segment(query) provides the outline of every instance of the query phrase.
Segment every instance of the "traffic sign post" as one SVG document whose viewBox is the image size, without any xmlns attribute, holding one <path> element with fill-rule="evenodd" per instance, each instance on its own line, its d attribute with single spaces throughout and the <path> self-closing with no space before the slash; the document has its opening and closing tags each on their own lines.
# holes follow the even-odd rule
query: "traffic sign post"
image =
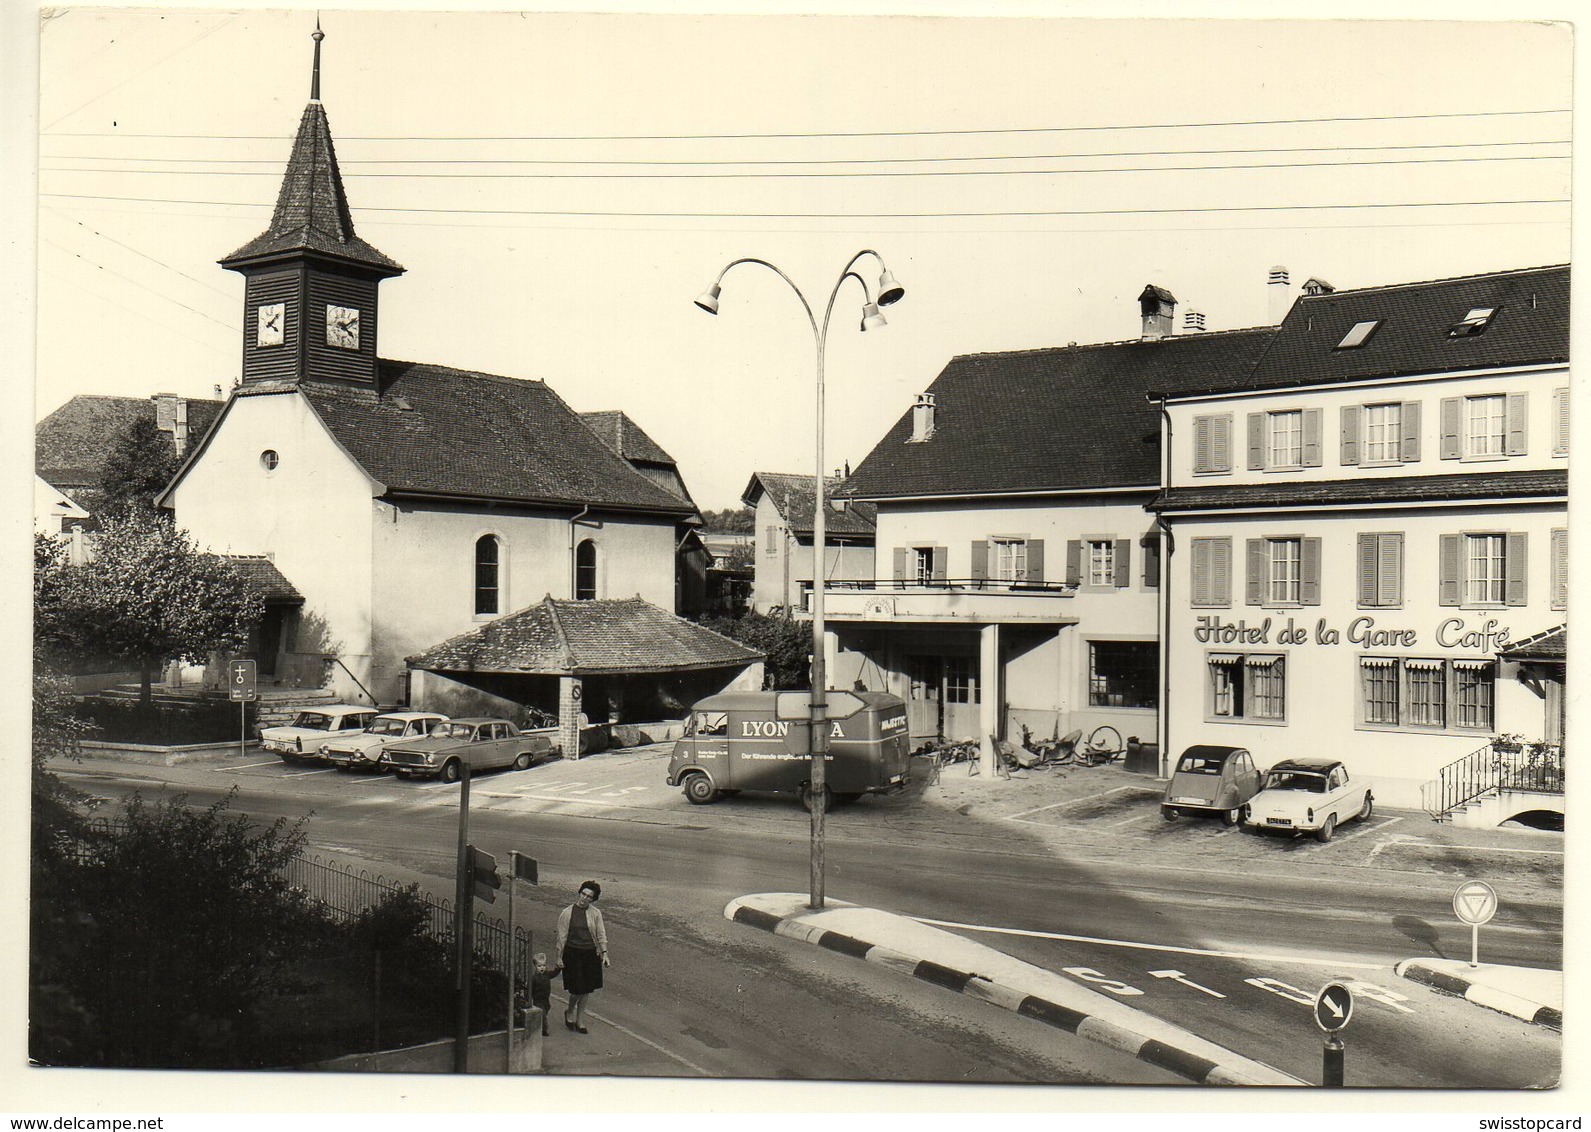
<svg viewBox="0 0 1591 1132">
<path fill-rule="evenodd" d="M 1353 1011 L 1353 997 L 1349 988 L 1342 983 L 1333 981 L 1321 988 L 1314 1003 L 1314 1014 L 1317 1025 L 1326 1035 L 1323 1054 L 1322 1084 L 1326 1086 L 1339 1087 L 1344 1085 L 1345 1045 L 1339 1034 L 1348 1025 Z"/>
<path fill-rule="evenodd" d="M 234 659 L 228 663 L 228 683 L 229 699 L 240 704 L 240 757 L 246 753 L 246 711 L 247 703 L 256 700 L 258 695 L 257 676 L 257 661 L 250 659 Z"/>
<path fill-rule="evenodd" d="M 1472 950 L 1470 968 L 1478 968 L 1478 930 L 1480 925 L 1489 922 L 1498 908 L 1498 898 L 1494 889 L 1487 883 L 1480 881 L 1465 881 L 1455 892 L 1453 898 L 1454 912 L 1461 921 L 1470 925 L 1472 930 Z"/>
<path fill-rule="evenodd" d="M 513 1061 L 515 1038 L 514 1012 L 516 996 L 518 965 L 517 960 L 515 906 L 515 879 L 523 879 L 538 885 L 537 860 L 511 849 L 507 874 L 508 900 L 508 966 L 507 993 L 508 997 L 506 1031 L 506 1073 L 514 1073 Z M 530 988 L 526 985 L 525 990 L 528 1004 Z M 527 950 L 531 942 L 527 937 Z"/>
</svg>

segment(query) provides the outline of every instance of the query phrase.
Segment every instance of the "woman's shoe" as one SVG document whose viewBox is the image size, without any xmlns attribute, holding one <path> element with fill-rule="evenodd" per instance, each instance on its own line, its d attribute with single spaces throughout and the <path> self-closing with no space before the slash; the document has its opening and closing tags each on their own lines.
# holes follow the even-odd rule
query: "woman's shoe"
<svg viewBox="0 0 1591 1132">
<path fill-rule="evenodd" d="M 586 1027 L 579 1025 L 572 1025 L 572 1029 L 576 1032 L 583 1035 L 590 1033 Z"/>
<path fill-rule="evenodd" d="M 566 1015 L 565 1014 L 564 1023 L 567 1029 L 573 1031 L 577 1029 L 575 1022 Z"/>
</svg>

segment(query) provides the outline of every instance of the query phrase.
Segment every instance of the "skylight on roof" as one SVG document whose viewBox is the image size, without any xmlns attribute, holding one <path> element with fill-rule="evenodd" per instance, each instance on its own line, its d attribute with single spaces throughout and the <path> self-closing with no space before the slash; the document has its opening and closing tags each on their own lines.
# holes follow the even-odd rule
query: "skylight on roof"
<svg viewBox="0 0 1591 1132">
<path fill-rule="evenodd" d="M 1359 321 L 1342 338 L 1335 348 L 1339 350 L 1357 348 L 1363 346 L 1377 330 L 1384 320 Z"/>
<path fill-rule="evenodd" d="M 1466 314 L 1465 318 L 1450 328 L 1449 333 L 1450 338 L 1473 336 L 1484 333 L 1492 320 L 1497 308 L 1473 308 Z"/>
</svg>

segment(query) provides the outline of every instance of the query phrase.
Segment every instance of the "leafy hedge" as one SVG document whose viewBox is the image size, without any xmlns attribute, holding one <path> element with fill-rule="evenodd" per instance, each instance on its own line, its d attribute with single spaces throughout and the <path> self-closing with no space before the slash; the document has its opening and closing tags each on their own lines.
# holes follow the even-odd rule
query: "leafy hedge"
<svg viewBox="0 0 1591 1132">
<path fill-rule="evenodd" d="M 154 703 L 146 707 L 134 701 L 110 700 L 90 697 L 83 700 L 78 715 L 93 727 L 92 739 L 162 746 L 237 741 L 240 735 L 240 712 L 237 704 L 219 700 L 206 700 L 180 704 Z M 244 704 L 242 731 L 251 739 L 255 736 L 255 704 Z"/>
</svg>

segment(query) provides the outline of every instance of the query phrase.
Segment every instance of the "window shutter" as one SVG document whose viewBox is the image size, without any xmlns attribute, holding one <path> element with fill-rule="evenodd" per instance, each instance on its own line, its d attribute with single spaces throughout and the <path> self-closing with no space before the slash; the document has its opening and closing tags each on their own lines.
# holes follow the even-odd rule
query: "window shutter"
<svg viewBox="0 0 1591 1132">
<path fill-rule="evenodd" d="M 1401 404 L 1400 414 L 1402 426 L 1402 434 L 1400 455 L 1403 462 L 1407 463 L 1418 462 L 1420 458 L 1421 401 L 1408 401 Z"/>
<path fill-rule="evenodd" d="M 1322 445 L 1323 411 L 1317 407 L 1303 410 L 1302 423 L 1303 429 L 1302 462 L 1303 467 L 1320 467 L 1323 463 Z"/>
<path fill-rule="evenodd" d="M 1569 389 L 1565 387 L 1554 390 L 1554 441 L 1553 454 L 1558 455 L 1567 455 L 1569 446 L 1569 422 L 1570 400 Z"/>
<path fill-rule="evenodd" d="M 1306 537 L 1301 540 L 1300 603 L 1304 605 L 1319 605 L 1321 601 L 1321 539 L 1317 537 Z"/>
<path fill-rule="evenodd" d="M 1120 539 L 1115 540 L 1113 562 L 1114 572 L 1113 583 L 1116 588 L 1127 588 L 1130 584 L 1130 540 Z"/>
<path fill-rule="evenodd" d="M 932 580 L 937 583 L 945 582 L 947 575 L 947 548 L 942 546 L 933 546 L 932 551 Z"/>
<path fill-rule="evenodd" d="M 1232 540 L 1228 537 L 1208 540 L 1211 548 L 1210 561 L 1210 604 L 1230 607 L 1232 599 Z"/>
<path fill-rule="evenodd" d="M 1440 407 L 1440 458 L 1445 460 L 1462 458 L 1461 425 L 1461 398 L 1441 398 Z"/>
<path fill-rule="evenodd" d="M 1462 540 L 1459 534 L 1444 534 L 1440 536 L 1439 553 L 1439 606 L 1456 606 L 1460 605 L 1462 560 L 1461 555 Z"/>
<path fill-rule="evenodd" d="M 1266 548 L 1264 539 L 1248 539 L 1246 549 L 1246 604 L 1259 605 L 1263 603 L 1264 584 L 1265 578 Z"/>
<path fill-rule="evenodd" d="M 1211 471 L 1228 472 L 1232 471 L 1232 435 L 1233 419 L 1232 414 L 1221 414 L 1211 418 L 1210 449 Z"/>
<path fill-rule="evenodd" d="M 1145 588 L 1158 588 L 1161 568 L 1161 538 L 1157 532 L 1151 532 L 1144 536 L 1141 542 L 1143 562 L 1142 583 Z"/>
<path fill-rule="evenodd" d="M 1526 601 L 1527 534 L 1522 532 L 1509 532 L 1506 537 L 1505 562 L 1505 604 L 1509 606 L 1524 606 Z"/>
<path fill-rule="evenodd" d="M 1384 607 L 1397 607 L 1403 605 L 1403 557 L 1404 535 L 1400 532 L 1379 535 L 1377 571 L 1378 576 L 1377 605 Z"/>
<path fill-rule="evenodd" d="M 1341 443 L 1340 462 L 1346 466 L 1358 465 L 1360 461 L 1361 428 L 1363 411 L 1361 406 L 1343 406 L 1341 413 Z"/>
<path fill-rule="evenodd" d="M 1361 532 L 1358 536 L 1357 575 L 1357 604 L 1361 607 L 1372 607 L 1379 604 L 1378 572 L 1379 557 L 1378 550 L 1380 536 Z"/>
<path fill-rule="evenodd" d="M 1082 545 L 1080 540 L 1069 540 L 1067 544 L 1066 557 L 1066 573 L 1065 580 L 1068 585 L 1077 586 L 1081 581 L 1081 569 Z"/>
<path fill-rule="evenodd" d="M 1507 394 L 1507 434 L 1505 451 L 1507 455 L 1522 455 L 1526 453 L 1526 430 L 1528 394 L 1523 392 Z"/>
<path fill-rule="evenodd" d="M 1191 542 L 1191 603 L 1195 606 L 1206 606 L 1214 604 L 1213 585 L 1213 552 L 1215 540 L 1204 538 L 1196 538 Z"/>
<path fill-rule="evenodd" d="M 911 575 L 910 570 L 910 548 L 896 546 L 893 550 L 893 578 L 897 581 L 907 580 Z"/>
<path fill-rule="evenodd" d="M 1247 427 L 1248 453 L 1248 470 L 1263 470 L 1265 466 L 1264 453 L 1264 435 L 1265 413 L 1249 413 Z"/>
<path fill-rule="evenodd" d="M 990 577 L 990 543 L 986 540 L 974 540 L 971 544 L 971 570 L 970 577 L 974 580 L 981 580 Z"/>
<path fill-rule="evenodd" d="M 1029 539 L 1026 545 L 1026 558 L 1027 580 L 1038 582 L 1045 580 L 1044 565 L 1044 540 L 1038 539 Z"/>
<path fill-rule="evenodd" d="M 1198 473 L 1214 471 L 1212 460 L 1212 430 L 1215 418 L 1208 416 L 1199 416 L 1194 419 L 1194 463 L 1193 472 Z"/>
<path fill-rule="evenodd" d="M 1551 530 L 1551 563 L 1550 567 L 1551 581 L 1550 601 L 1551 607 L 1556 610 L 1563 610 L 1567 609 L 1568 561 L 1568 531 L 1562 528 Z"/>
</svg>

